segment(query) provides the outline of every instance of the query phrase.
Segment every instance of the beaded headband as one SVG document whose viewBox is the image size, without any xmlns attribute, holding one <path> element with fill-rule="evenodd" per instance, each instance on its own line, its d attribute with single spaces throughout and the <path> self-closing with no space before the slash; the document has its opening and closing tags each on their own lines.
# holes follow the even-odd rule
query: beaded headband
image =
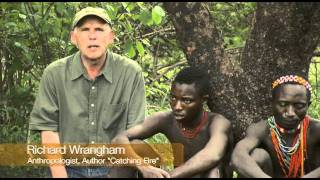
<svg viewBox="0 0 320 180">
<path fill-rule="evenodd" d="M 303 85 L 311 94 L 312 89 L 310 83 L 308 81 L 301 77 L 296 75 L 285 75 L 287 76 L 283 76 L 275 80 L 272 84 L 272 89 L 276 88 L 279 85 L 283 84 L 287 82 L 295 82 L 301 85 Z"/>
</svg>

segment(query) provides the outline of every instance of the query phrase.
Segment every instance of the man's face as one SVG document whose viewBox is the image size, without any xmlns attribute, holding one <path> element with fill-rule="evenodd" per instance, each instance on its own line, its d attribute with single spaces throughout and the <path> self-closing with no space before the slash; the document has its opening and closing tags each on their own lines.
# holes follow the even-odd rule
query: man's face
<svg viewBox="0 0 320 180">
<path fill-rule="evenodd" d="M 79 27 L 76 27 L 71 33 L 71 40 L 73 44 L 77 46 L 81 53 L 82 57 L 83 57 L 87 60 L 93 61 L 105 58 L 105 55 L 107 47 L 112 43 L 113 43 L 114 38 L 114 34 L 112 31 L 111 27 L 103 21 L 97 18 L 93 17 L 94 18 L 89 18 L 85 20 L 83 24 Z"/>
<path fill-rule="evenodd" d="M 286 129 L 293 129 L 297 127 L 300 122 L 301 121 L 302 121 L 306 114 L 308 109 L 307 91 L 305 87 L 301 85 L 295 84 L 286 84 L 279 88 L 277 93 L 276 93 L 272 103 L 274 116 L 277 124 Z"/>
<path fill-rule="evenodd" d="M 177 121 L 184 122 L 190 122 L 196 119 L 201 111 L 203 107 L 202 102 L 203 104 L 204 98 L 200 97 L 199 93 L 195 86 L 195 83 L 189 84 L 181 84 L 176 82 L 172 84 L 171 91 L 171 96 L 170 103 L 174 116 Z"/>
</svg>

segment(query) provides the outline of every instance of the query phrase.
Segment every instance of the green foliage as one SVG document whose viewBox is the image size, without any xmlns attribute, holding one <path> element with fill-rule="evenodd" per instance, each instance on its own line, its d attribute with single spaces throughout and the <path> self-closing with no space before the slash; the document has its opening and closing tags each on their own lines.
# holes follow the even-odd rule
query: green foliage
<svg viewBox="0 0 320 180">
<path fill-rule="evenodd" d="M 162 19 L 165 15 L 165 13 L 163 9 L 159 6 L 156 6 L 152 8 L 152 18 L 153 22 L 157 25 L 161 24 L 162 20 Z"/>
<path fill-rule="evenodd" d="M 26 137 L 27 139 L 26 133 L 27 135 L 27 128 L 25 123 L 21 128 L 21 125 L 18 125 L 8 124 L 0 127 L 0 132 L 1 130 L 0 137 L 0 143 L 17 143 L 26 142 Z"/>
<path fill-rule="evenodd" d="M 220 2 L 216 3 L 212 3 L 212 10 L 211 12 L 215 18 L 217 23 L 217 27 L 221 33 L 223 33 L 224 42 L 224 46 L 229 49 L 230 48 L 235 48 L 244 47 L 245 41 L 250 31 L 253 16 L 253 12 L 255 11 L 256 6 L 256 2 L 241 2 L 223 3 Z"/>
<path fill-rule="evenodd" d="M 49 178 L 50 176 L 49 168 L 47 167 L 38 167 L 32 166 L 34 167 L 26 166 L 17 168 L 15 167 L 2 167 L 4 166 L 0 167 L 0 178 L 22 178 L 20 177 L 29 178 L 37 178 L 41 177 L 45 178 Z"/>
<path fill-rule="evenodd" d="M 24 125 L 4 124 L 0 127 L 0 144 L 9 143 L 26 143 L 28 138 L 34 143 L 38 143 L 40 142 L 40 138 L 39 133 L 35 133 L 30 135 L 29 137 L 27 136 L 28 132 L 28 128 L 26 123 L 22 124 Z M 11 178 L 27 177 L 28 178 L 49 177 L 49 171 L 48 167 L 28 166 L 15 167 L 13 166 L 1 166 L 0 169 L 0 177 Z"/>
<path fill-rule="evenodd" d="M 311 84 L 312 88 L 312 103 L 309 109 L 308 113 L 313 117 L 317 119 L 320 119 L 320 59 L 318 56 L 317 58 L 313 58 L 313 62 L 315 62 L 310 65 L 309 74 L 309 80 Z"/>
</svg>

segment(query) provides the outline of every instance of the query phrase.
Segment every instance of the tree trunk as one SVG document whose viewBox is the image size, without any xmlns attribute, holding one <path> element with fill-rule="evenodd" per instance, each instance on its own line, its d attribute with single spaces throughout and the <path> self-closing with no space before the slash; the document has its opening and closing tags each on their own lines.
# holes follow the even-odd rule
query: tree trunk
<svg viewBox="0 0 320 180">
<path fill-rule="evenodd" d="M 236 142 L 243 137 L 246 129 L 252 122 L 266 119 L 271 113 L 271 82 L 280 75 L 295 73 L 307 77 L 310 64 L 313 52 L 319 42 L 320 34 L 318 31 L 320 28 L 320 3 L 258 3 L 254 19 L 252 30 L 248 38 L 240 57 L 230 58 L 224 51 L 222 44 L 222 39 L 216 28 L 214 18 L 210 13 L 206 3 L 188 2 L 188 3 L 166 2 L 164 6 L 170 17 L 176 29 L 176 37 L 187 58 L 188 62 L 191 66 L 201 66 L 207 70 L 211 78 L 210 83 L 212 85 L 211 98 L 209 103 L 209 107 L 212 111 L 220 113 L 231 120 Z"/>
</svg>

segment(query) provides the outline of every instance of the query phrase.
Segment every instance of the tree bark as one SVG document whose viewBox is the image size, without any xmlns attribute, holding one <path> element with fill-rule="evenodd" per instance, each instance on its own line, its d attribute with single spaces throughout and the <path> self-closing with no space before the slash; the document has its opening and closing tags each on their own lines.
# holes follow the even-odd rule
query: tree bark
<svg viewBox="0 0 320 180">
<path fill-rule="evenodd" d="M 220 113 L 229 119 L 232 123 L 236 142 L 244 136 L 246 128 L 253 122 L 264 120 L 271 115 L 271 84 L 274 79 L 283 74 L 297 74 L 307 77 L 312 55 L 319 42 L 320 36 L 318 32 L 320 28 L 320 3 L 258 3 L 254 19 L 252 30 L 247 40 L 240 57 L 230 58 L 224 51 L 222 44 L 222 39 L 216 28 L 214 17 L 210 13 L 206 3 L 190 2 L 181 3 L 173 2 L 167 2 L 163 4 L 172 21 L 176 30 L 176 37 L 188 61 L 191 66 L 200 66 L 206 69 L 211 78 L 210 83 L 212 86 L 210 97 L 209 107 L 212 111 Z"/>
</svg>

